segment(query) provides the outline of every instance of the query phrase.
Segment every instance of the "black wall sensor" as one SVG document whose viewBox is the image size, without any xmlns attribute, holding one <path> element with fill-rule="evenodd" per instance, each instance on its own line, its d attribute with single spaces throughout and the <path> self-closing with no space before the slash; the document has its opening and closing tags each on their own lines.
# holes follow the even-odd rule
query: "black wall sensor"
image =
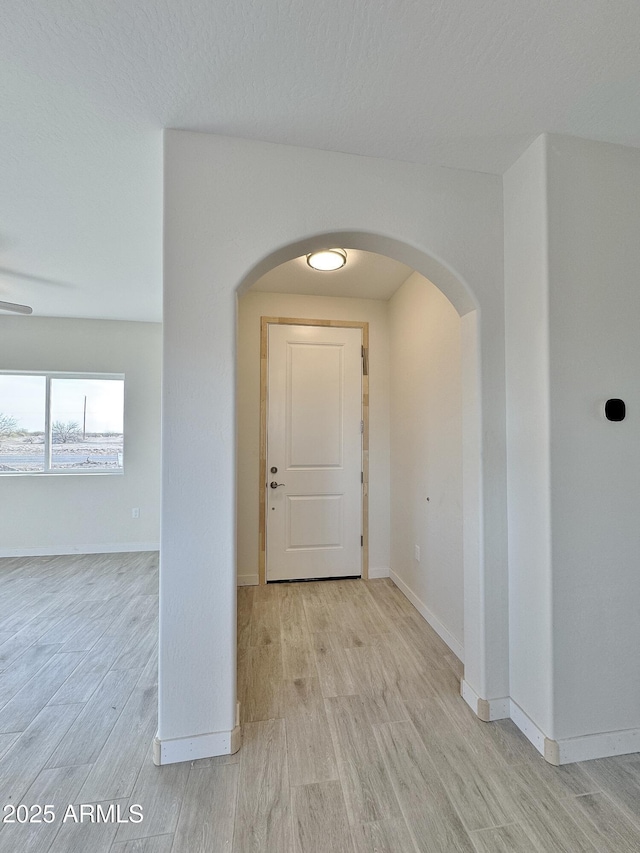
<svg viewBox="0 0 640 853">
<path fill-rule="evenodd" d="M 606 401 L 604 409 L 605 417 L 610 421 L 619 422 L 625 419 L 626 411 L 626 405 L 624 401 L 620 399 L 610 399 Z"/>
</svg>

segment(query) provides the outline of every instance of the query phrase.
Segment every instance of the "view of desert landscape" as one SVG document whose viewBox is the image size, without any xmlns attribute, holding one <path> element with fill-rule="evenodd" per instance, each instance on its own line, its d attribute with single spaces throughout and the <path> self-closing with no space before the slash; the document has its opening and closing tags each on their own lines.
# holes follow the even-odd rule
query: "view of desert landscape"
<svg viewBox="0 0 640 853">
<path fill-rule="evenodd" d="M 57 471 L 68 470 L 118 470 L 123 468 L 123 434 L 87 434 L 83 440 L 82 435 L 73 436 L 63 443 L 56 443 L 55 436 L 51 445 L 51 455 L 50 468 Z M 0 473 L 15 472 L 42 472 L 45 466 L 45 442 L 43 432 L 34 434 L 17 434 L 0 436 Z"/>
</svg>

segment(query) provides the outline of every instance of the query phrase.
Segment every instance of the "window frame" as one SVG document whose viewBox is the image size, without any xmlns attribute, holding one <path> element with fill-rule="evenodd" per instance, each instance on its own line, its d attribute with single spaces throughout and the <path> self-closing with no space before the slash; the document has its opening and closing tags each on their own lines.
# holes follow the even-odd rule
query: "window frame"
<svg viewBox="0 0 640 853">
<path fill-rule="evenodd" d="M 21 370 L 1 369 L 0 376 L 36 376 L 45 378 L 45 393 L 44 456 L 44 465 L 43 470 L 33 471 L 0 471 L 0 477 L 11 476 L 120 476 L 124 475 L 124 441 L 125 419 L 125 373 L 47 371 L 43 370 Z M 52 451 L 51 385 L 54 379 L 118 380 L 123 382 L 123 458 L 122 465 L 116 469 L 95 470 L 89 469 L 84 470 L 56 468 L 51 468 Z"/>
</svg>

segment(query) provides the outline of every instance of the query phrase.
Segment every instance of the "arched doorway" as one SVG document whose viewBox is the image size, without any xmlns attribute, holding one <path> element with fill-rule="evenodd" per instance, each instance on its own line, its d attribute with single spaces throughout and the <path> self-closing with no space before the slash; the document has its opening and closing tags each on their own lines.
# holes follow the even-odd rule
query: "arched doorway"
<svg viewBox="0 0 640 853">
<path fill-rule="evenodd" d="M 482 490 L 480 389 L 478 311 L 475 300 L 468 286 L 456 274 L 440 261 L 404 243 L 378 235 L 349 232 L 335 232 L 313 236 L 304 241 L 297 241 L 272 253 L 257 264 L 245 278 L 238 290 L 238 296 L 248 293 L 254 283 L 271 270 L 315 249 L 334 245 L 393 258 L 434 284 L 453 306 L 460 317 L 462 406 L 463 530 L 464 593 L 464 643 L 467 672 L 475 674 L 483 667 L 482 643 L 478 641 L 478 628 L 483 622 L 479 592 L 482 587 Z M 475 712 L 486 718 L 494 718 L 489 711 L 478 705 L 478 696 L 464 679 L 463 694 Z"/>
</svg>

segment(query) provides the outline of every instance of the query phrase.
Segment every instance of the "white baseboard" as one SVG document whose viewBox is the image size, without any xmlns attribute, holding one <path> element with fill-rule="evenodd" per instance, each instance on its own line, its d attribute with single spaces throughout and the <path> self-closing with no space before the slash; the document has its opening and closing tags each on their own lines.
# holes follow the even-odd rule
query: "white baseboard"
<svg viewBox="0 0 640 853">
<path fill-rule="evenodd" d="M 389 576 L 393 582 L 403 593 L 428 623 L 460 660 L 464 663 L 464 649 L 461 643 L 457 640 L 408 586 L 392 569 Z"/>
<path fill-rule="evenodd" d="M 236 711 L 235 726 L 233 730 L 210 733 L 191 737 L 161 740 L 156 733 L 153 743 L 153 761 L 156 766 L 195 760 L 223 755 L 233 754 L 239 750 L 242 740 L 240 721 L 240 703 L 236 702 Z"/>
<path fill-rule="evenodd" d="M 370 567 L 368 571 L 368 578 L 371 579 L 387 578 L 390 577 L 391 572 L 390 568 L 380 567 L 372 568 Z"/>
<path fill-rule="evenodd" d="M 0 548 L 0 558 L 9 557 L 62 556 L 66 555 L 85 554 L 121 553 L 152 551 L 159 551 L 160 545 L 158 541 L 152 542 L 139 542 L 92 544 L 66 545 L 40 546 L 17 548 Z"/>
<path fill-rule="evenodd" d="M 563 764 L 640 752 L 640 729 L 629 729 L 595 734 L 553 741 L 558 746 L 558 763 Z"/>
<path fill-rule="evenodd" d="M 153 743 L 153 761 L 157 766 L 190 761 L 222 755 L 227 755 L 237 751 L 240 745 L 240 728 L 236 726 L 233 730 L 205 734 L 189 737 L 161 740 L 156 736 Z"/>
<path fill-rule="evenodd" d="M 463 698 L 476 715 L 485 722 L 489 722 L 501 719 L 509 718 L 510 708 L 510 702 L 509 698 L 501 698 L 489 700 L 480 698 L 477 694 L 463 678 L 461 681 L 461 694 Z"/>
<path fill-rule="evenodd" d="M 640 729 L 619 730 L 556 740 L 549 739 L 514 701 L 510 700 L 510 716 L 514 723 L 544 758 L 553 765 L 561 765 L 596 759 L 640 752 Z"/>
<path fill-rule="evenodd" d="M 536 725 L 514 701 L 510 700 L 510 706 L 509 715 L 511 719 L 518 728 L 532 744 L 541 755 L 545 756 L 545 743 L 548 739 L 545 735 Z"/>
</svg>

